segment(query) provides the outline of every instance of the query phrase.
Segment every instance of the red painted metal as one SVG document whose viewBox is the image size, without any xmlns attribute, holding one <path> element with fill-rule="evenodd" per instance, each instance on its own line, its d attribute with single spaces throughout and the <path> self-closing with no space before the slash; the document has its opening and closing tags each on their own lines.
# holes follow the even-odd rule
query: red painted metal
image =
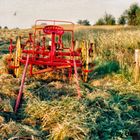
<svg viewBox="0 0 140 140">
<path fill-rule="evenodd" d="M 29 53 L 30 57 L 29 59 L 30 71 L 31 76 L 34 73 L 33 70 L 34 65 L 43 65 L 47 67 L 43 69 L 49 68 L 54 69 L 59 67 L 63 67 L 61 68 L 64 69 L 68 66 L 70 66 L 69 71 L 69 77 L 70 77 L 72 73 L 72 69 L 74 69 L 74 67 L 73 58 L 76 57 L 75 64 L 76 62 L 76 67 L 82 67 L 81 52 L 79 51 L 75 51 L 74 48 L 74 30 L 72 29 L 64 29 L 62 25 L 61 27 L 61 24 L 70 24 L 71 28 L 74 28 L 74 23 L 68 21 L 52 20 L 36 20 L 35 23 L 33 36 L 30 32 L 28 40 L 24 43 L 26 44 L 21 44 L 22 50 L 22 54 L 20 60 L 20 62 L 24 64 L 26 63 L 27 56 Z M 10 63 L 12 60 L 12 54 L 15 49 L 15 45 L 14 47 L 11 39 L 9 48 L 10 54 L 10 56 L 8 62 L 10 68 L 16 68 L 16 66 L 12 66 Z M 63 42 L 63 37 L 67 32 L 70 34 L 71 38 L 69 47 L 64 45 Z M 34 72 L 37 73 L 42 73 L 46 70 L 39 70 L 39 72 Z M 47 40 L 48 38 L 51 42 L 50 41 L 49 46 L 47 46 Z M 45 21 L 45 26 L 40 26 L 41 23 L 44 23 Z M 38 32 L 40 37 L 38 39 Z"/>
<path fill-rule="evenodd" d="M 74 23 L 68 21 L 52 20 L 36 20 L 35 23 L 34 29 L 34 33 L 32 34 L 30 33 L 27 41 L 21 45 L 22 54 L 20 58 L 20 63 L 24 64 L 25 66 L 23 74 L 20 88 L 16 102 L 14 111 L 17 112 L 23 92 L 23 88 L 27 69 L 28 65 L 30 65 L 30 75 L 38 74 L 57 70 L 58 69 L 66 69 L 68 70 L 68 74 L 69 80 L 74 72 L 74 74 L 76 81 L 78 97 L 79 99 L 82 95 L 81 94 L 79 82 L 77 69 L 80 68 L 82 69 L 83 63 L 82 65 L 81 53 L 81 49 L 77 49 L 75 52 L 74 45 Z M 13 59 L 13 53 L 16 49 L 16 46 L 13 45 L 13 41 L 11 39 L 9 49 L 10 55 L 7 61 L 10 68 L 15 69 L 19 67 L 12 65 Z M 63 38 L 66 33 L 69 33 L 70 37 L 69 44 L 67 47 L 65 44 Z M 33 67 L 37 65 L 39 66 L 43 66 L 43 69 L 37 70 L 39 71 L 34 71 Z M 65 24 L 70 24 L 71 29 L 65 29 L 62 25 Z M 92 51 L 92 45 L 89 50 L 89 52 L 92 56 L 93 49 Z M 86 73 L 91 72 L 90 70 L 82 70 Z M 42 22 L 43 24 L 45 26 L 42 26 Z"/>
<path fill-rule="evenodd" d="M 16 102 L 16 103 L 14 111 L 17 112 L 20 102 L 23 92 L 23 88 L 25 79 L 28 66 L 29 62 L 29 56 L 28 54 L 25 66 L 22 77 L 21 85 L 20 88 Z"/>
<path fill-rule="evenodd" d="M 9 49 L 10 55 L 15 47 L 14 45 L 13 47 L 13 41 L 14 40 L 10 39 L 10 45 L 8 49 Z"/>
<path fill-rule="evenodd" d="M 51 67 L 54 66 L 52 67 L 64 66 L 64 67 L 68 65 L 67 61 L 63 58 L 65 57 L 68 56 L 70 57 L 66 59 L 69 61 L 72 68 L 74 66 L 72 61 L 72 57 L 70 56 L 79 56 L 80 58 L 80 53 L 74 51 L 74 34 L 73 30 L 68 30 L 62 29 L 64 28 L 55 24 L 58 23 L 62 23 L 62 22 L 74 25 L 73 23 L 68 21 L 50 20 L 37 20 L 35 23 L 35 30 L 34 34 L 33 41 L 32 49 L 26 50 L 25 49 L 21 52 L 28 54 L 30 54 L 32 55 L 32 59 L 29 60 L 29 64 L 36 65 L 47 65 Z M 36 44 L 36 35 L 38 30 L 42 30 L 45 34 L 46 35 L 51 35 L 51 43 L 50 50 L 47 50 L 45 44 L 45 37 L 43 37 L 43 41 L 42 41 L 43 46 L 37 45 Z M 71 35 L 71 47 L 69 48 L 64 48 L 63 41 L 62 42 L 62 37 L 65 32 L 69 32 Z M 48 24 L 44 27 L 38 27 L 38 22 L 52 22 L 51 25 L 48 25 Z M 80 67 L 82 66 L 82 62 L 78 60 L 77 62 L 77 66 Z M 56 45 L 56 37 L 58 37 L 58 41 L 57 44 L 59 45 L 58 49 Z M 25 59 L 22 57 L 20 61 L 23 63 L 25 63 Z M 31 75 L 33 73 L 35 72 L 32 72 L 32 67 L 30 70 Z M 42 55 L 42 57 L 37 57 L 40 55 Z M 68 51 L 63 51 L 66 50 Z M 59 58 L 61 59 L 58 59 Z"/>
<path fill-rule="evenodd" d="M 28 63 L 30 66 L 30 75 L 43 73 L 46 72 L 52 71 L 58 69 L 68 69 L 68 77 L 70 78 L 73 72 L 74 72 L 75 76 L 77 80 L 76 81 L 78 89 L 78 97 L 81 97 L 80 91 L 80 87 L 78 81 L 78 77 L 77 68 L 81 68 L 82 71 L 82 69 L 81 50 L 79 50 L 75 51 L 74 46 L 74 23 L 68 21 L 52 20 L 35 20 L 34 32 L 32 35 L 30 32 L 28 40 L 23 44 L 21 44 L 22 50 L 22 54 L 20 60 L 21 63 L 25 65 L 25 67 L 23 75 L 20 89 L 15 108 L 16 112 L 19 105 L 20 99 L 22 95 L 22 91 L 26 73 Z M 7 60 L 9 67 L 14 69 L 18 67 L 12 66 L 10 62 L 12 61 L 12 54 L 15 49 L 15 47 L 12 42 L 12 40 L 11 39 L 9 48 L 10 54 L 10 56 L 8 60 Z M 69 33 L 70 37 L 69 44 L 70 42 L 69 46 L 66 46 L 63 40 L 63 38 L 66 33 Z M 37 71 L 33 71 L 33 67 L 36 65 L 40 66 L 44 66 L 44 69 L 43 69 Z M 65 24 L 69 24 L 71 29 L 65 29 L 62 25 Z M 90 52 L 92 53 L 92 45 L 89 51 Z M 88 71 L 84 70 L 84 72 L 91 72 L 89 71 Z M 43 24 L 45 26 L 42 26 L 42 22 Z"/>
<path fill-rule="evenodd" d="M 51 25 L 47 25 L 49 26 L 45 26 L 43 29 L 43 32 L 46 34 L 51 34 L 62 35 L 64 33 L 64 29 L 62 27 L 58 26 L 54 25 L 56 26 Z"/>
<path fill-rule="evenodd" d="M 84 73 L 88 73 L 93 72 L 93 69 L 88 70 L 84 69 L 83 70 Z"/>
</svg>

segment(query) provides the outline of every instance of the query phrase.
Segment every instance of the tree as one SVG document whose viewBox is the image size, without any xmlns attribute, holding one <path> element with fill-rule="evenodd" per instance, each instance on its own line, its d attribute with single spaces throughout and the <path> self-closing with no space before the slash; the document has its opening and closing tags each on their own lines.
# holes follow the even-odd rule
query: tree
<svg viewBox="0 0 140 140">
<path fill-rule="evenodd" d="M 127 22 L 126 16 L 123 15 L 122 14 L 118 20 L 118 24 L 125 25 Z"/>
<path fill-rule="evenodd" d="M 139 25 L 140 25 L 140 7 L 136 12 L 136 24 Z"/>
<path fill-rule="evenodd" d="M 115 22 L 115 17 L 113 15 L 105 13 L 104 17 L 105 25 L 115 25 L 116 21 Z"/>
<path fill-rule="evenodd" d="M 128 24 L 131 25 L 138 25 L 138 21 L 136 20 L 138 20 L 140 15 L 139 14 L 140 8 L 138 4 L 136 3 L 135 3 L 131 5 L 127 11 Z"/>
<path fill-rule="evenodd" d="M 83 25 L 89 26 L 90 24 L 90 22 L 86 19 L 84 20 L 83 21 Z"/>
<path fill-rule="evenodd" d="M 115 17 L 113 15 L 105 13 L 105 14 L 102 19 L 101 17 L 96 23 L 96 25 L 115 25 L 116 23 Z"/>
<path fill-rule="evenodd" d="M 105 25 L 104 19 L 102 18 L 98 19 L 98 21 L 96 23 L 96 25 Z"/>
<path fill-rule="evenodd" d="M 77 23 L 81 25 L 82 25 L 82 20 L 78 20 L 78 22 Z"/>
<path fill-rule="evenodd" d="M 78 22 L 77 23 L 81 25 L 89 26 L 90 24 L 90 22 L 86 19 L 84 20 L 78 20 Z"/>
<path fill-rule="evenodd" d="M 2 29 L 2 26 L 0 26 L 0 29 Z"/>
<path fill-rule="evenodd" d="M 5 25 L 4 29 L 8 29 L 7 25 L 6 27 Z"/>
</svg>

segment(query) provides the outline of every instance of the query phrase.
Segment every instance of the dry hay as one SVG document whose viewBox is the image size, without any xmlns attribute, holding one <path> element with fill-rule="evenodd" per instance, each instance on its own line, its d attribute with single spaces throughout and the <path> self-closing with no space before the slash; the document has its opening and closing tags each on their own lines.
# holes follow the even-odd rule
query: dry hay
<svg viewBox="0 0 140 140">
<path fill-rule="evenodd" d="M 32 31 L 31 29 L 3 29 L 1 30 L 0 31 L 0 40 L 4 41 L 2 42 L 6 41 L 6 42 L 10 40 L 8 39 L 13 39 L 13 41 L 15 41 L 17 37 L 17 36 L 21 36 L 23 38 L 27 38 L 29 33 L 33 32 Z"/>
<path fill-rule="evenodd" d="M 3 55 L 2 59 L 0 59 L 0 73 L 1 71 L 0 76 L 0 94 L 10 97 L 16 97 L 17 92 L 19 84 L 19 79 L 14 78 L 11 74 L 8 74 L 8 70 L 6 62 L 6 60 L 8 56 L 9 55 Z"/>
<path fill-rule="evenodd" d="M 0 74 L 7 73 L 8 73 L 8 71 L 6 67 L 5 66 L 4 62 L 2 61 L 0 61 Z"/>
<path fill-rule="evenodd" d="M 4 117 L 0 116 L 0 126 L 4 121 Z"/>
<path fill-rule="evenodd" d="M 139 109 L 138 111 L 139 106 L 136 105 L 140 102 L 139 98 L 133 94 L 127 95 L 129 94 L 116 93 L 112 90 L 108 91 L 102 91 L 98 89 L 88 95 L 84 98 L 80 100 L 72 97 L 63 97 L 62 99 L 51 101 L 41 101 L 38 99 L 34 99 L 29 101 L 25 109 L 25 113 L 29 115 L 28 120 L 32 126 L 32 122 L 35 126 L 40 125 L 43 131 L 48 132 L 47 138 L 53 140 L 61 140 L 70 138 L 76 140 L 86 139 L 90 139 L 94 138 L 99 139 L 103 137 L 107 137 L 107 139 L 111 139 L 128 138 L 128 132 L 131 132 L 131 128 L 133 127 L 135 132 L 139 134 L 138 125 L 138 119 L 140 114 Z M 122 121 L 125 124 L 122 127 Z M 134 109 L 134 105 L 138 109 Z M 131 116 L 134 112 L 135 112 L 135 115 Z M 128 114 L 132 117 L 127 117 Z M 134 100 L 133 103 L 129 101 Z M 120 136 L 122 132 L 123 136 Z"/>
<path fill-rule="evenodd" d="M 80 30 L 78 31 L 83 30 L 90 30 L 88 29 L 93 30 L 91 29 L 98 30 L 96 29 L 101 30 L 112 30 L 121 29 L 119 30 L 124 29 L 128 29 L 132 27 L 128 26 L 126 27 L 119 25 L 113 26 L 107 25 L 101 26 L 95 25 L 97 26 L 90 26 L 78 25 L 73 26 L 75 27 L 75 30 Z"/>
<path fill-rule="evenodd" d="M 73 97 L 77 96 L 77 92 L 76 85 L 64 82 L 65 81 L 59 81 L 50 79 L 45 81 L 46 80 L 38 80 L 35 78 L 30 78 L 32 79 L 28 80 L 27 81 L 25 84 L 23 92 L 24 92 L 24 97 L 27 99 L 31 98 L 35 98 L 37 97 L 42 100 L 49 100 L 60 99 L 66 96 L 75 96 Z"/>
<path fill-rule="evenodd" d="M 56 80 L 60 81 L 64 81 L 67 82 L 68 81 L 68 77 L 66 76 L 65 71 L 61 70 L 54 69 L 53 71 L 47 72 L 40 74 L 34 75 L 34 77 L 38 80 L 44 80 L 50 82 L 54 80 L 56 81 Z M 38 68 L 34 68 L 36 72 L 38 70 L 40 70 Z"/>
<path fill-rule="evenodd" d="M 108 87 L 117 86 L 121 85 L 121 87 L 123 83 L 124 85 L 128 84 L 128 80 L 123 76 L 120 74 L 110 74 L 112 75 L 108 75 L 104 77 L 102 77 L 98 79 L 93 79 L 90 81 L 90 85 L 93 86 L 98 86 L 101 87 L 99 86 Z"/>
<path fill-rule="evenodd" d="M 31 139 L 31 135 L 34 139 L 37 135 L 38 137 L 39 132 L 25 125 L 17 124 L 17 123 L 13 121 L 9 121 L 11 122 L 5 123 L 0 124 L 0 140 L 2 140 L 6 139 L 10 140 L 21 139 L 19 138 L 27 140 L 26 138 L 33 140 Z M 41 138 L 36 138 L 36 140 L 38 140 Z"/>
<path fill-rule="evenodd" d="M 111 74 L 113 75 L 109 75 L 101 79 L 95 80 L 91 80 L 91 83 L 89 83 L 93 86 L 102 87 L 105 89 L 112 89 L 122 92 L 122 94 L 125 93 L 132 93 L 138 96 L 140 96 L 139 91 L 140 93 L 140 83 L 138 82 L 139 83 L 135 83 L 134 84 L 133 79 L 130 81 L 126 79 L 123 75 L 119 74 Z"/>
<path fill-rule="evenodd" d="M 13 107 L 12 107 L 9 99 L 3 99 L 5 100 L 1 100 L 0 103 L 0 111 L 3 112 L 13 112 Z"/>
<path fill-rule="evenodd" d="M 86 135 L 87 132 L 88 134 L 88 128 L 84 127 L 82 124 L 84 120 L 84 113 L 86 113 L 86 110 L 84 110 L 84 106 L 81 104 L 76 100 L 72 98 L 66 97 L 65 99 L 64 97 L 62 102 L 52 101 L 51 103 L 43 101 L 35 100 L 29 102 L 25 111 L 25 112 L 31 116 L 31 119 L 40 120 L 41 120 L 41 122 L 42 130 L 47 131 L 50 133 L 50 139 L 56 139 L 62 140 L 66 138 L 74 138 L 75 140 L 79 140 Z"/>
<path fill-rule="evenodd" d="M 99 89 L 97 89 L 92 92 L 88 94 L 87 94 L 86 98 L 92 100 L 97 99 L 95 98 L 101 97 L 105 99 L 109 99 L 111 95 L 106 91 Z"/>
<path fill-rule="evenodd" d="M 55 87 L 56 89 L 60 89 L 64 87 L 62 82 L 58 81 L 56 82 L 52 82 L 47 85 L 49 87 Z"/>
<path fill-rule="evenodd" d="M 0 75 L 3 74 L 7 74 L 8 72 L 6 61 L 6 60 L 8 56 L 9 55 L 4 55 L 3 55 L 1 60 L 0 58 Z"/>
<path fill-rule="evenodd" d="M 4 96 L 11 97 L 15 98 L 17 95 L 19 88 L 19 80 L 13 77 L 12 75 L 8 74 L 3 74 L 1 75 L 0 76 L 0 94 L 2 94 Z"/>
</svg>

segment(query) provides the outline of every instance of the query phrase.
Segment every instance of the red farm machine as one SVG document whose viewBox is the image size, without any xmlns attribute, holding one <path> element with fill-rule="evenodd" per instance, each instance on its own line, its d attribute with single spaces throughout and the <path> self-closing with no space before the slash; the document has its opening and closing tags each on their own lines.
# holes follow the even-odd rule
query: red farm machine
<svg viewBox="0 0 140 140">
<path fill-rule="evenodd" d="M 67 71 L 69 79 L 71 78 L 72 74 L 74 74 L 77 80 L 77 85 L 78 83 L 78 72 L 80 71 L 84 81 L 88 81 L 87 80 L 88 73 L 92 70 L 89 70 L 89 65 L 90 61 L 93 57 L 93 45 L 87 41 L 81 41 L 79 44 L 78 42 L 74 40 L 74 23 L 68 21 L 50 20 L 36 20 L 35 23 L 34 28 L 34 32 L 33 34 L 29 33 L 29 37 L 26 42 L 22 42 L 20 37 L 17 38 L 17 42 L 14 46 L 11 39 L 9 49 L 10 52 L 9 57 L 7 60 L 8 65 L 10 69 L 13 69 L 15 77 L 19 77 L 21 66 L 21 64 L 25 65 L 25 66 L 22 78 L 21 87 L 19 93 L 19 94 L 16 105 L 15 111 L 17 110 L 20 100 L 22 92 L 25 77 L 27 68 L 29 66 L 30 71 L 30 75 L 34 75 L 47 72 L 54 71 L 58 69 Z M 42 68 L 37 70 L 37 71 L 34 70 L 34 66 L 42 66 Z M 80 93 L 77 94 L 80 96 Z"/>
</svg>

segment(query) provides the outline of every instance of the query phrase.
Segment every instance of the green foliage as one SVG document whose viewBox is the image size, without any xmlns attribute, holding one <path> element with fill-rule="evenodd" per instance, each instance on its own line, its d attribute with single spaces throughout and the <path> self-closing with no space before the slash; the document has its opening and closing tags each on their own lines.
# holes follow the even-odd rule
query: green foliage
<svg viewBox="0 0 140 140">
<path fill-rule="evenodd" d="M 140 25 L 140 8 L 139 8 L 136 13 L 136 17 L 138 17 L 136 19 L 137 23 L 135 24 Z"/>
<path fill-rule="evenodd" d="M 105 25 L 104 19 L 102 18 L 100 18 L 96 23 L 96 25 Z"/>
<path fill-rule="evenodd" d="M 4 29 L 8 29 L 7 25 L 6 27 L 5 25 Z"/>
<path fill-rule="evenodd" d="M 122 14 L 118 20 L 118 24 L 123 25 L 125 25 L 127 22 L 126 17 L 123 15 Z"/>
<path fill-rule="evenodd" d="M 116 23 L 115 18 L 113 15 L 105 13 L 104 17 L 105 25 L 115 25 L 115 21 Z"/>
<path fill-rule="evenodd" d="M 89 26 L 90 24 L 90 22 L 86 19 L 84 20 L 78 20 L 78 22 L 77 23 L 81 25 Z"/>
<path fill-rule="evenodd" d="M 133 4 L 133 6 L 132 4 L 128 10 L 128 14 L 127 12 L 128 16 L 128 24 L 131 25 L 137 25 L 137 12 L 140 8 L 139 8 L 138 4 Z"/>
<path fill-rule="evenodd" d="M 0 45 L 0 54 L 5 54 L 9 53 L 8 46 L 9 48 L 9 42 L 1 42 Z"/>
<path fill-rule="evenodd" d="M 96 23 L 96 25 L 115 25 L 116 21 L 115 22 L 115 17 L 113 15 L 105 13 L 105 14 L 102 19 L 101 17 Z"/>
<path fill-rule="evenodd" d="M 124 18 L 125 17 L 128 23 L 128 25 L 140 25 L 140 6 L 136 3 L 135 3 L 131 5 L 130 6 L 127 10 L 126 9 L 123 15 L 119 18 L 120 22 L 122 20 L 123 22 Z"/>
<path fill-rule="evenodd" d="M 107 61 L 103 63 L 102 63 L 95 68 L 94 72 L 95 74 L 94 73 L 94 78 L 102 77 L 108 74 L 110 74 L 114 72 L 118 72 L 120 68 L 119 63 L 116 61 Z"/>
</svg>

